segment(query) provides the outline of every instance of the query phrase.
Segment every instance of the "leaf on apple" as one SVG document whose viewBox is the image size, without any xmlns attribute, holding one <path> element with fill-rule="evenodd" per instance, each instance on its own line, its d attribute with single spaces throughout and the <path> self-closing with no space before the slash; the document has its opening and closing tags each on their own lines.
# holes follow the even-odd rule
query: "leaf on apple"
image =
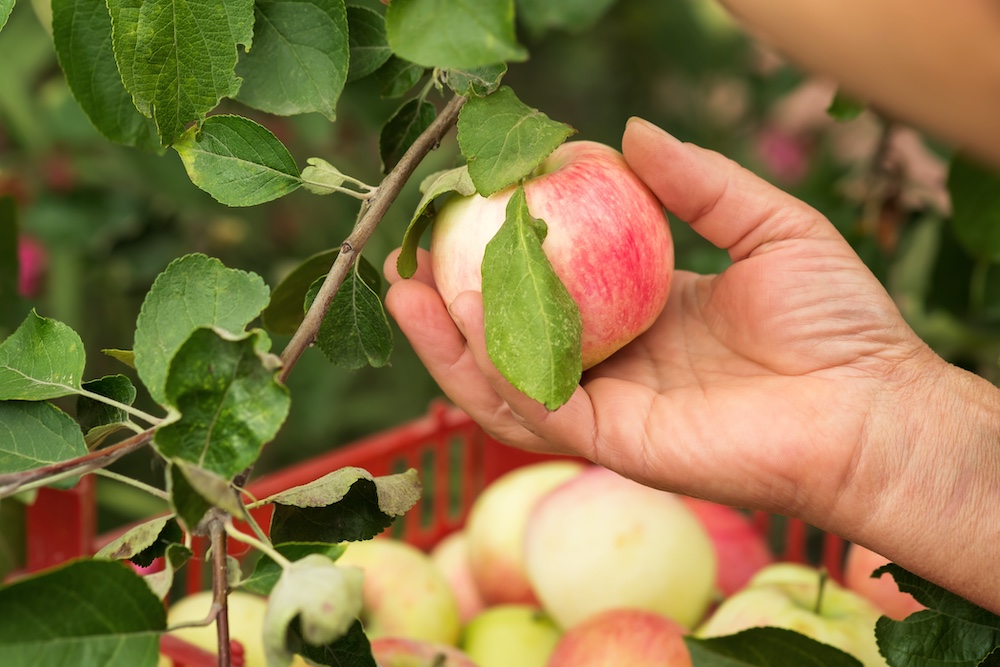
<svg viewBox="0 0 1000 667">
<path fill-rule="evenodd" d="M 553 120 L 536 109 L 529 107 L 519 100 L 509 87 L 504 86 L 485 97 L 473 97 L 462 107 L 457 124 L 459 146 L 468 163 L 470 176 L 480 194 L 488 196 L 513 184 L 528 176 L 543 160 L 577 130 L 567 125 Z"/>
<path fill-rule="evenodd" d="M 771 627 L 748 629 L 729 636 L 707 638 L 683 637 L 691 656 L 692 667 L 862 667 L 862 662 L 841 650 L 788 629 Z"/>
<path fill-rule="evenodd" d="M 873 577 L 891 574 L 900 590 L 911 595 L 928 609 L 913 613 L 904 620 L 897 621 L 885 616 L 881 617 L 876 624 L 876 637 L 880 651 L 892 667 L 911 667 L 946 664 L 956 667 L 972 667 L 985 664 L 991 655 L 995 657 L 1000 646 L 1000 617 L 968 601 L 913 574 L 892 562 L 875 570 Z"/>
<path fill-rule="evenodd" d="M 294 542 L 312 542 L 335 543 L 370 539 L 388 527 L 393 521 L 415 505 L 420 496 L 421 490 L 417 472 L 412 469 L 400 474 L 375 477 L 363 469 L 349 467 L 338 470 L 308 484 L 286 490 L 265 500 L 275 504 L 270 531 L 271 538 L 275 543 Z"/>
<path fill-rule="evenodd" d="M 55 320 L 39 316 L 33 309 L 22 323 L 0 346 L 0 400 L 17 400 L 38 401 L 79 393 L 85 362 L 85 350 L 79 335 L 67 325 Z"/>
<path fill-rule="evenodd" d="M 360 621 L 356 621 L 344 636 L 332 643 L 320 645 L 311 645 L 303 642 L 300 624 L 298 619 L 289 625 L 289 641 L 298 647 L 295 652 L 320 665 L 349 665 L 353 667 L 380 667 L 374 659 L 370 642 Z"/>
<path fill-rule="evenodd" d="M 513 0 L 478 0 L 474 3 L 455 3 L 448 0 L 396 0 L 387 8 L 386 21 L 387 38 L 392 51 L 401 57 L 429 68 L 451 69 L 456 68 L 475 68 L 502 62 L 526 60 L 527 50 L 516 42 Z"/>
<path fill-rule="evenodd" d="M 81 429 L 74 419 L 50 403 L 42 401 L 0 401 L 0 453 L 0 474 L 15 473 L 39 468 L 49 464 L 67 461 L 84 455 L 88 452 Z M 80 478 L 74 477 L 51 484 L 57 488 L 72 488 Z"/>
<path fill-rule="evenodd" d="M 176 572 L 182 567 L 194 556 L 194 552 L 183 544 L 173 543 L 167 546 L 163 556 L 163 568 L 151 574 L 144 575 L 143 578 L 156 596 L 162 600 L 166 599 L 173 585 Z M 239 571 L 237 562 L 237 572 Z"/>
<path fill-rule="evenodd" d="M 315 344 L 331 363 L 349 369 L 356 369 L 368 365 L 378 368 L 384 366 L 388 361 L 393 345 L 392 331 L 379 294 L 381 287 L 381 275 L 364 257 L 359 256 L 344 282 L 336 292 L 317 333 Z M 306 294 L 304 311 L 310 308 L 325 280 L 325 276 L 315 281 Z"/>
<path fill-rule="evenodd" d="M 387 43 L 384 17 L 374 10 L 360 6 L 347 6 L 350 52 L 348 82 L 360 79 L 376 71 L 390 59 L 392 52 Z"/>
<path fill-rule="evenodd" d="M 375 76 L 381 87 L 381 97 L 386 98 L 395 98 L 403 96 L 417 84 L 426 72 L 426 68 L 393 55 L 376 73 Z"/>
<path fill-rule="evenodd" d="M 487 350 L 491 359 L 507 380 L 522 392 L 553 410 L 565 403 L 574 392 L 582 375 L 581 344 L 582 324 L 578 307 L 552 267 L 542 248 L 546 230 L 544 221 L 533 218 L 528 210 L 523 187 L 518 187 L 508 204 L 506 221 L 486 247 L 482 267 L 482 289 Z"/>
<path fill-rule="evenodd" d="M 107 437 L 120 430 L 127 427 L 130 421 L 128 414 L 123 408 L 108 404 L 87 396 L 79 396 L 77 400 L 76 413 L 77 419 L 85 433 L 85 440 L 90 450 L 98 447 Z M 136 397 L 136 390 L 128 376 L 118 374 L 83 383 L 83 389 L 108 398 L 123 406 L 132 406 Z"/>
<path fill-rule="evenodd" d="M 401 250 L 397 258 L 397 271 L 402 278 L 412 277 L 418 267 L 416 257 L 418 245 L 423 234 L 433 220 L 433 202 L 437 198 L 454 192 L 462 196 L 469 196 L 475 193 L 476 189 L 469 175 L 468 167 L 464 165 L 457 168 L 433 173 L 425 178 L 419 186 L 422 197 L 404 234 Z"/>
<path fill-rule="evenodd" d="M 444 82 L 458 95 L 469 97 L 476 96 L 480 97 L 489 95 L 497 90 L 503 77 L 508 69 L 505 63 L 468 69 L 453 69 L 445 71 Z"/>
<path fill-rule="evenodd" d="M 267 555 L 262 553 L 250 575 L 241 582 L 241 586 L 248 591 L 264 596 L 268 595 L 281 576 L 282 567 Z M 297 561 L 311 554 L 321 554 L 332 560 L 336 560 L 348 548 L 345 543 L 292 542 L 288 543 L 275 544 L 274 548 L 283 556 L 290 561 Z"/>
<path fill-rule="evenodd" d="M 286 567 L 270 593 L 264 620 L 263 638 L 269 665 L 289 665 L 293 654 L 286 642 L 290 624 L 297 619 L 300 636 L 305 645 L 316 646 L 331 644 L 347 634 L 355 624 L 361 612 L 363 575 L 360 569 L 352 567 L 339 567 L 330 559 L 320 553 L 312 553 Z"/>
</svg>

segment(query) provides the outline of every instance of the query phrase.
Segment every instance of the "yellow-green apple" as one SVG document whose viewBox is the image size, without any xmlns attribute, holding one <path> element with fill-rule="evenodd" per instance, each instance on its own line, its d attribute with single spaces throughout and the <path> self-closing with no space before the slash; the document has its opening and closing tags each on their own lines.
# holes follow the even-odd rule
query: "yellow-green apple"
<svg viewBox="0 0 1000 667">
<path fill-rule="evenodd" d="M 402 541 L 388 538 L 377 538 L 370 540 L 350 543 L 343 555 L 338 560 L 338 565 L 351 565 L 360 568 L 364 573 L 362 622 L 369 638 L 388 636 L 411 638 L 446 644 L 455 644 L 459 638 L 460 626 L 457 602 L 445 577 L 434 564 L 428 554 Z"/>
<path fill-rule="evenodd" d="M 617 666 L 640 667 L 691 667 L 691 658 L 683 639 L 688 630 L 675 621 L 660 614 L 644 610 L 623 608 L 602 611 L 584 620 L 563 634 L 550 657 L 546 667 L 604 667 Z"/>
<path fill-rule="evenodd" d="M 443 574 L 451 587 L 457 603 L 460 621 L 464 624 L 486 607 L 485 603 L 474 579 L 469 562 L 467 532 L 463 528 L 446 536 L 433 547 L 430 553 L 431 559 Z"/>
<path fill-rule="evenodd" d="M 618 150 L 592 141 L 572 141 L 559 146 L 523 183 L 530 215 L 545 221 L 548 229 L 542 247 L 553 268 L 579 307 L 583 326 L 582 362 L 585 369 L 603 360 L 650 327 L 662 310 L 669 292 L 673 268 L 673 243 L 663 205 L 631 170 Z M 486 245 L 504 222 L 507 204 L 514 190 L 513 186 L 485 198 L 476 194 L 466 197 L 453 196 L 441 208 L 433 224 L 430 246 L 432 271 L 437 288 L 447 305 L 463 290 L 481 291 L 481 266 Z"/>
<path fill-rule="evenodd" d="M 721 597 L 727 597 L 743 587 L 758 570 L 774 562 L 774 557 L 765 537 L 746 514 L 735 508 L 705 500 L 688 497 L 682 497 L 686 505 L 695 513 L 710 536 L 716 551 L 717 563 L 716 586 Z"/>
<path fill-rule="evenodd" d="M 241 591 L 235 591 L 228 594 L 227 603 L 230 638 L 241 643 L 245 667 L 267 667 L 263 637 L 264 618 L 267 606 L 266 598 Z M 169 607 L 167 620 L 170 627 L 188 623 L 196 623 L 205 619 L 211 610 L 213 595 L 211 591 L 202 591 L 181 598 Z M 186 627 L 170 632 L 173 636 L 197 647 L 214 654 L 218 651 L 216 624 L 212 623 L 208 625 Z M 305 663 L 300 656 L 295 656 L 292 667 L 305 667 Z"/>
<path fill-rule="evenodd" d="M 545 610 L 566 630 L 599 611 L 622 607 L 644 609 L 665 615 L 690 628 L 701 619 L 713 597 L 716 572 L 714 547 L 702 524 L 677 495 L 647 487 L 604 468 L 594 465 L 541 498 L 528 520 L 525 539 L 525 564 L 529 579 Z"/>
<path fill-rule="evenodd" d="M 927 608 L 915 600 L 911 594 L 900 591 L 891 575 L 883 575 L 877 579 L 871 576 L 876 569 L 890 562 L 887 558 L 858 544 L 852 543 L 848 546 L 844 572 L 844 585 L 862 595 L 875 604 L 885 615 L 897 620 L 902 620 L 911 614 Z"/>
<path fill-rule="evenodd" d="M 867 667 L 886 667 L 886 662 L 879 652 L 875 637 L 875 623 L 881 615 L 881 611 L 865 598 L 827 578 L 820 570 L 804 565 L 789 563 L 778 563 L 761 569 L 743 589 L 726 599 L 694 633 L 699 637 L 727 636 L 752 627 L 777 627 L 792 630 L 840 649 L 854 656 Z"/>
<path fill-rule="evenodd" d="M 530 464 L 513 470 L 494 480 L 477 498 L 471 507 L 465 528 L 468 542 L 468 555 L 470 568 L 480 594 L 487 604 L 516 603 L 537 604 L 537 599 L 525 572 L 523 555 L 525 530 L 530 512 L 541 497 L 564 482 L 579 474 L 584 468 L 584 463 L 572 460 L 555 460 Z"/>
<path fill-rule="evenodd" d="M 502 604 L 487 608 L 471 620 L 464 629 L 462 647 L 464 651 L 478 667 L 544 667 L 561 634 L 560 630 L 546 613 L 536 606 L 524 604 Z"/>
<path fill-rule="evenodd" d="M 371 640 L 372 653 L 379 667 L 480 667 L 455 646 L 413 639 L 394 637 L 381 637 Z"/>
</svg>

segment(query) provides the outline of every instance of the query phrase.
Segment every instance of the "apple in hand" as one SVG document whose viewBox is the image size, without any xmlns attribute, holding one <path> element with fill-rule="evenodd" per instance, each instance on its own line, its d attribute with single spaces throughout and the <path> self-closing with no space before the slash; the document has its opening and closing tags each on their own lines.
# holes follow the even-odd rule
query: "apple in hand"
<svg viewBox="0 0 1000 667">
<path fill-rule="evenodd" d="M 682 496 L 683 501 L 697 516 L 708 533 L 714 545 L 717 558 L 717 570 L 716 587 L 723 598 L 729 596 L 746 585 L 753 575 L 762 568 L 773 563 L 775 559 L 765 537 L 757 529 L 747 515 L 735 508 L 705 500 Z"/>
<path fill-rule="evenodd" d="M 472 573 L 468 555 L 468 541 L 465 529 L 449 534 L 436 544 L 430 553 L 431 559 L 443 574 L 449 583 L 457 602 L 460 620 L 463 624 L 484 609 L 486 605 L 478 588 Z"/>
<path fill-rule="evenodd" d="M 818 641 L 838 648 L 852 655 L 868 667 L 886 667 L 887 663 L 879 652 L 875 637 L 875 625 L 881 614 L 880 610 L 862 596 L 837 584 L 815 568 L 792 563 L 778 563 L 760 570 L 745 588 L 726 599 L 696 631 L 694 635 L 701 638 L 729 635 L 753 627 L 777 627 L 792 630 Z"/>
<path fill-rule="evenodd" d="M 480 667 L 455 646 L 413 639 L 394 637 L 380 637 L 370 641 L 373 656 L 380 667 Z"/>
<path fill-rule="evenodd" d="M 656 613 L 638 609 L 609 609 L 586 619 L 569 630 L 561 637 L 545 667 L 607 667 L 611 666 L 646 667 L 691 667 L 691 658 L 683 639 L 688 630 L 671 619 Z"/>
<path fill-rule="evenodd" d="M 599 363 L 650 327 L 663 308 L 669 292 L 673 268 L 673 243 L 661 202 L 630 169 L 619 151 L 603 144 L 587 141 L 572 141 L 559 146 L 523 184 L 530 214 L 545 221 L 548 231 L 541 248 L 579 308 L 583 325 L 582 360 L 584 370 Z M 514 190 L 513 186 L 487 198 L 477 195 L 449 198 L 434 220 L 430 244 L 431 262 L 435 283 L 446 305 L 450 305 L 458 294 L 467 290 L 481 291 L 481 267 L 485 248 L 505 220 L 507 204 Z"/>
<path fill-rule="evenodd" d="M 471 506 L 465 529 L 467 537 L 469 565 L 478 589 L 486 604 L 516 603 L 537 604 L 537 599 L 525 572 L 523 555 L 525 531 L 529 515 L 540 498 L 556 487 L 579 474 L 585 468 L 583 463 L 570 460 L 556 460 L 537 463 L 517 468 L 499 477 L 484 489 Z"/>
<path fill-rule="evenodd" d="M 844 577 L 844 585 L 870 600 L 887 616 L 896 620 L 902 620 L 911 614 L 927 608 L 915 600 L 911 594 L 900 591 L 892 576 L 886 574 L 876 579 L 871 576 L 876 569 L 891 562 L 886 557 L 852 542 L 848 547 L 845 564 Z"/>
<path fill-rule="evenodd" d="M 523 604 L 505 604 L 489 607 L 467 623 L 461 647 L 478 667 L 545 667 L 548 659 L 561 634 L 560 630 L 546 613 L 536 606 Z"/>
<path fill-rule="evenodd" d="M 525 539 L 525 563 L 528 577 L 543 606 L 565 631 L 597 612 L 620 607 L 644 609 L 662 614 L 690 628 L 701 619 L 714 595 L 716 571 L 714 547 L 701 523 L 677 495 L 647 487 L 599 466 L 594 465 L 540 499 L 529 519 Z"/>
<path fill-rule="evenodd" d="M 359 567 L 364 572 L 362 613 L 361 618 L 366 634 L 372 639 L 384 636 L 411 638 L 446 644 L 455 644 L 459 638 L 460 624 L 456 600 L 446 579 L 431 560 L 428 554 L 402 541 L 386 538 L 377 538 L 370 540 L 350 543 L 343 555 L 337 561 L 338 565 L 349 565 Z"/>
</svg>

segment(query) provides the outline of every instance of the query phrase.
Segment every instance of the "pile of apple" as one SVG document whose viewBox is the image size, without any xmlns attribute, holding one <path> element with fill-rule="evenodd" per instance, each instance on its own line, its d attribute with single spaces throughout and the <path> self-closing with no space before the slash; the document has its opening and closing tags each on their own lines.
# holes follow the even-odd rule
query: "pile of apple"
<svg viewBox="0 0 1000 667">
<path fill-rule="evenodd" d="M 791 629 L 855 655 L 866 667 L 885 667 L 874 638 L 875 621 L 883 614 L 899 619 L 920 608 L 911 597 L 898 592 L 890 578 L 871 579 L 869 574 L 886 560 L 872 552 L 851 544 L 846 565 L 844 586 L 827 580 L 820 597 L 821 572 L 808 566 L 776 562 L 767 542 L 745 513 L 732 508 L 648 488 L 601 467 L 570 460 L 554 460 L 518 468 L 494 481 L 474 502 L 464 529 L 447 536 L 429 554 L 398 540 L 382 538 L 351 544 L 337 563 L 359 567 L 365 572 L 363 622 L 379 667 L 691 667 L 683 636 L 725 636 L 750 627 L 771 626 Z M 260 634 L 264 601 L 239 593 L 229 599 L 234 637 L 244 642 L 248 667 L 264 666 Z M 171 624 L 185 616 L 203 618 L 211 601 L 207 597 L 196 612 L 180 608 L 194 604 L 186 598 L 171 610 Z M 205 630 L 203 643 L 189 634 L 185 638 L 210 648 L 214 642 L 213 629 L 187 629 L 188 634 Z"/>
</svg>

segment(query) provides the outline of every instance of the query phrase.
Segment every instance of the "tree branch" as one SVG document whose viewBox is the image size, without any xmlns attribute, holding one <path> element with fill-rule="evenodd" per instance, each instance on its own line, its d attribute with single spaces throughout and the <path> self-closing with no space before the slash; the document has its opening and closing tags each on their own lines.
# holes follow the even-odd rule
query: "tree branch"
<svg viewBox="0 0 1000 667">
<path fill-rule="evenodd" d="M 315 340 L 324 317 L 328 310 L 337 291 L 345 280 L 356 258 L 412 174 L 429 152 L 437 147 L 444 136 L 457 121 L 458 114 L 466 98 L 457 95 L 445 107 L 431 124 L 408 149 L 378 187 L 371 198 L 364 202 L 357 222 L 351 234 L 341 245 L 341 250 L 309 310 L 281 355 L 283 366 L 278 377 L 283 383 L 303 353 Z"/>
</svg>

